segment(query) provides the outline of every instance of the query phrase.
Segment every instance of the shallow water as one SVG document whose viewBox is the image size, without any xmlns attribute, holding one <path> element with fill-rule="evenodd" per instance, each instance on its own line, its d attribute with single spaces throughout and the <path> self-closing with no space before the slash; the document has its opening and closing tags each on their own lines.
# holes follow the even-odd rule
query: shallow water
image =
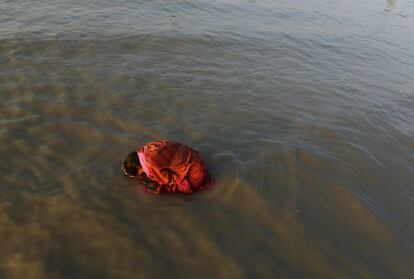
<svg viewBox="0 0 414 279">
<path fill-rule="evenodd" d="M 407 1 L 149 1 L 26 1 L 0 2 L 0 239 L 0 278 L 412 278 L 414 257 L 414 77 L 414 3 Z M 212 190 L 190 196 L 151 196 L 142 192 L 133 181 L 123 177 L 119 167 L 127 152 L 146 142 L 162 138 L 183 142 L 203 153 L 217 184 Z"/>
</svg>

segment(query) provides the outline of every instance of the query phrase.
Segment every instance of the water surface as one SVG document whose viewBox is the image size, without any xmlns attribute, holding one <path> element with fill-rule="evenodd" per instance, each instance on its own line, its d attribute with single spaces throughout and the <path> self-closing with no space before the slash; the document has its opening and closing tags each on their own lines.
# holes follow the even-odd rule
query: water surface
<svg viewBox="0 0 414 279">
<path fill-rule="evenodd" d="M 0 9 L 0 273 L 3 278 L 411 278 L 414 271 L 414 83 L 414 3 L 402 0 L 375 1 L 115 1 L 26 1 L 1 1 Z M 135 182 L 122 177 L 119 166 L 127 152 L 149 141 L 163 138 L 182 142 L 202 152 L 217 183 L 210 191 L 190 196 L 151 196 L 141 192 Z"/>
</svg>

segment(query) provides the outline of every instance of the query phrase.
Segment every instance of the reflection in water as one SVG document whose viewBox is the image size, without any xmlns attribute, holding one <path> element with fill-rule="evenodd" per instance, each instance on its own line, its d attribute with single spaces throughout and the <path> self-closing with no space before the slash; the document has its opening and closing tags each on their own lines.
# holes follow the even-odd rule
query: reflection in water
<svg viewBox="0 0 414 279">
<path fill-rule="evenodd" d="M 387 0 L 386 2 L 386 6 L 385 11 L 390 11 L 394 10 L 396 6 L 397 0 Z"/>
<path fill-rule="evenodd" d="M 397 0 L 387 0 L 387 7 L 390 8 L 394 8 L 396 4 Z"/>
</svg>

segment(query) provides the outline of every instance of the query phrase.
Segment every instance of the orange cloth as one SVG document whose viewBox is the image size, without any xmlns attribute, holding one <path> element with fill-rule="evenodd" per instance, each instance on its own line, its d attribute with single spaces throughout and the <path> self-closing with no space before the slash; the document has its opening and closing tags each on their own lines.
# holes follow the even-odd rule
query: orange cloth
<svg viewBox="0 0 414 279">
<path fill-rule="evenodd" d="M 163 190 L 167 192 L 175 192 L 192 193 L 192 191 L 206 186 L 211 180 L 201 155 L 196 151 L 182 144 L 164 140 L 149 143 L 137 150 L 142 166 L 148 177 L 158 183 L 159 185 L 155 192 L 159 193 Z"/>
</svg>

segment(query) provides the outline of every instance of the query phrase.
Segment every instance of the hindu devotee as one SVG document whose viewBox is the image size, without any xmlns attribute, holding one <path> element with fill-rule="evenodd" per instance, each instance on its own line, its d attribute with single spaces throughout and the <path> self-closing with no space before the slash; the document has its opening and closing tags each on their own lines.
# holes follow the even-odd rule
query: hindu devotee
<svg viewBox="0 0 414 279">
<path fill-rule="evenodd" d="M 189 194 L 201 189 L 206 189 L 212 182 L 206 166 L 200 153 L 193 149 L 183 144 L 166 140 L 161 140 L 148 143 L 127 155 L 122 166 L 125 175 L 129 177 L 138 179 L 144 186 L 146 191 L 158 194 L 162 192 L 184 193 Z"/>
</svg>

